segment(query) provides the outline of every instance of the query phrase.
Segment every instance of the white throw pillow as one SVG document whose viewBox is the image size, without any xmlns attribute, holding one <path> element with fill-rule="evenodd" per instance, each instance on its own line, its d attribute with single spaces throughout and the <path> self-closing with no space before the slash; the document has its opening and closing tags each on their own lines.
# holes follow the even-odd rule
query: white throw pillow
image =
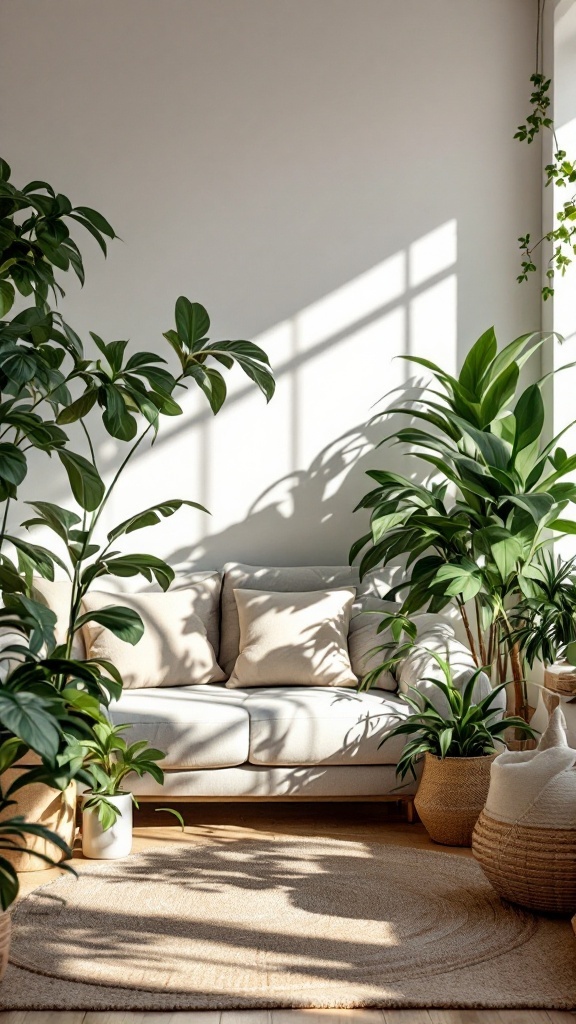
<svg viewBox="0 0 576 1024">
<path fill-rule="evenodd" d="M 356 687 L 357 681 L 351 667 L 347 644 L 350 615 L 355 596 L 354 587 L 334 590 L 282 593 L 238 589 L 234 591 L 240 624 L 240 651 L 227 687 L 276 686 L 325 686 Z"/>
<path fill-rule="evenodd" d="M 112 632 L 96 622 L 89 622 L 82 628 L 88 658 L 104 658 L 113 663 L 122 676 L 125 689 L 216 683 L 226 679 L 217 662 L 214 650 L 208 639 L 205 624 L 195 610 L 196 593 L 188 590 L 179 590 L 174 592 L 160 593 L 114 595 L 95 592 L 87 594 L 82 607 L 86 612 L 116 605 L 132 608 L 140 615 L 146 629 L 139 642 L 134 646 L 119 639 Z"/>
</svg>

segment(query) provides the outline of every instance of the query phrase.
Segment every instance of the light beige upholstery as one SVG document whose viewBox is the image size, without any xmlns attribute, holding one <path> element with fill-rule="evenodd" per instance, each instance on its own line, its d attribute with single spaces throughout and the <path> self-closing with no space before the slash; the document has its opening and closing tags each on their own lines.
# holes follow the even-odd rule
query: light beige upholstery
<svg viewBox="0 0 576 1024">
<path fill-rule="evenodd" d="M 32 594 L 33 598 L 45 604 L 56 615 L 55 638 L 57 645 L 66 643 L 72 591 L 72 585 L 70 579 L 59 579 L 52 582 L 36 576 L 33 581 L 33 587 Z M 86 657 L 85 645 L 81 631 L 75 633 L 72 649 L 72 658 L 81 660 Z"/>
<path fill-rule="evenodd" d="M 351 608 L 356 595 L 354 588 L 305 592 L 274 593 L 256 590 L 235 590 L 240 626 L 240 651 L 227 687 L 280 686 L 294 685 L 309 686 L 356 686 L 357 681 L 351 668 L 347 642 Z"/>
<path fill-rule="evenodd" d="M 261 567 L 231 562 L 224 565 L 224 578 L 222 590 L 220 663 L 227 676 L 231 675 L 239 650 L 240 632 L 237 607 L 233 591 L 237 589 L 244 589 L 277 592 L 300 592 L 347 587 L 354 587 L 359 598 L 371 594 L 377 594 L 375 578 L 370 575 L 361 584 L 357 567 L 341 566 L 267 567 Z"/>
<path fill-rule="evenodd" d="M 191 771 L 170 771 L 166 773 L 164 786 L 160 786 L 148 777 L 141 779 L 129 776 L 127 787 L 138 796 L 147 796 L 158 800 L 203 798 L 222 799 L 237 797 L 268 800 L 272 799 L 350 797 L 360 800 L 364 797 L 389 795 L 400 799 L 416 792 L 416 784 L 410 781 L 400 789 L 393 766 L 308 766 L 267 768 L 250 765 L 242 765 L 237 767 Z"/>
<path fill-rule="evenodd" d="M 396 764 L 405 742 L 402 736 L 380 744 L 397 724 L 408 716 L 409 708 L 402 700 L 381 691 L 362 693 L 343 688 L 286 687 L 281 689 L 259 689 L 248 694 L 243 706 L 250 718 L 250 762 L 259 765 L 310 765 L 314 764 L 355 765 Z"/>
<path fill-rule="evenodd" d="M 399 605 L 374 597 L 368 597 L 354 604 L 349 628 L 348 643 L 351 666 L 359 681 L 370 671 L 378 667 L 389 654 L 385 650 L 371 654 L 375 648 L 392 641 L 390 628 L 378 633 L 378 627 L 384 615 L 399 611 Z M 392 673 L 387 670 L 379 674 L 371 688 L 395 692 L 397 688 L 397 681 Z"/>
<path fill-rule="evenodd" d="M 195 612 L 196 587 L 175 592 L 113 595 L 95 592 L 87 594 L 83 603 L 84 612 L 97 611 L 116 604 L 132 609 L 140 615 L 144 624 L 144 633 L 136 645 L 128 644 L 98 622 L 89 620 L 82 628 L 88 657 L 109 660 L 120 673 L 125 688 L 165 687 L 192 684 L 198 685 L 222 681 L 225 677 L 216 660 L 214 650 L 208 640 L 204 622 Z"/>
<path fill-rule="evenodd" d="M 144 739 L 167 754 L 161 767 L 174 769 L 219 768 L 242 764 L 248 760 L 249 746 L 249 720 L 247 711 L 242 706 L 247 694 L 241 691 L 227 690 L 224 686 L 205 686 L 125 690 L 118 701 L 111 702 L 108 715 L 115 724 L 129 723 L 133 727 L 123 735 L 131 742 Z"/>
</svg>

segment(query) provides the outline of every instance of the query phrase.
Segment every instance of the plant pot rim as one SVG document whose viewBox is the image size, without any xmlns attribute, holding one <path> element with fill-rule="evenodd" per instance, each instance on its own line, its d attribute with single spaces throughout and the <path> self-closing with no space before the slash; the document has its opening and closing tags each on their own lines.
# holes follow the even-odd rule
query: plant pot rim
<svg viewBox="0 0 576 1024">
<path fill-rule="evenodd" d="M 488 760 L 493 760 L 498 754 L 497 750 L 491 754 L 467 757 L 457 756 L 459 757 L 450 756 L 442 758 L 432 752 L 426 751 L 425 753 L 425 757 L 441 763 L 447 762 L 450 763 L 460 762 L 465 763 L 476 762 L 480 762 L 484 763 Z"/>
</svg>

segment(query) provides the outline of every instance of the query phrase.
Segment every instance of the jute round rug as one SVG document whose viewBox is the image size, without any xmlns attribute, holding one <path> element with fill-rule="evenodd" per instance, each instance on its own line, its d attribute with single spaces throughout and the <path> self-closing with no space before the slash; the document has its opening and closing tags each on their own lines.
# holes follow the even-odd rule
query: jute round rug
<svg viewBox="0 0 576 1024">
<path fill-rule="evenodd" d="M 567 1008 L 576 1004 L 575 950 L 568 924 L 535 917 L 498 900 L 473 860 L 456 856 L 375 844 L 276 837 L 228 842 L 220 840 L 204 845 L 177 843 L 134 856 L 124 861 L 91 864 L 75 879 L 65 876 L 28 896 L 15 910 L 11 961 L 18 976 L 50 984 L 49 1008 L 218 1008 L 250 1006 L 295 1006 L 300 1007 L 394 1005 L 553 1006 Z M 0 1005 L 17 1008 L 24 1003 L 6 1003 L 10 975 L 0 988 Z"/>
</svg>

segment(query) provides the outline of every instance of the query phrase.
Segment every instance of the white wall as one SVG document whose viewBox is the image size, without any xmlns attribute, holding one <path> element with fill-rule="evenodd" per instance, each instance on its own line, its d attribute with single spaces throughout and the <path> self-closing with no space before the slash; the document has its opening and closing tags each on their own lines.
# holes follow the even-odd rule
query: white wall
<svg viewBox="0 0 576 1024">
<path fill-rule="evenodd" d="M 576 159 L 576 4 L 569 0 L 560 0 L 554 11 L 554 60 L 553 64 L 554 84 L 554 112 L 556 131 L 559 146 L 566 151 L 569 160 Z M 566 339 L 561 346 L 555 346 L 554 369 L 576 360 L 576 306 L 574 300 L 576 269 L 576 260 L 563 278 L 557 274 L 554 281 L 554 295 L 548 315 L 552 315 L 553 328 Z M 576 416 L 574 397 L 576 385 L 576 368 L 571 368 L 556 375 L 553 383 L 554 431 L 558 433 L 572 422 Z M 547 205 L 553 205 L 551 216 L 562 208 L 564 202 L 570 198 L 570 191 L 556 188 Z M 570 558 L 576 553 L 576 538 L 568 536 L 556 544 L 557 553 Z M 571 454 L 576 453 L 576 426 L 572 426 L 563 437 L 561 444 Z M 573 506 L 569 506 L 565 514 L 566 518 L 574 518 Z M 570 478 L 576 482 L 576 472 Z"/>
<path fill-rule="evenodd" d="M 538 286 L 517 286 L 517 236 L 538 229 L 541 205 L 539 152 L 511 138 L 528 111 L 536 6 L 532 0 L 197 0 L 3 0 L 0 41 L 2 150 L 20 180 L 45 177 L 74 200 L 104 211 L 122 237 L 104 264 L 89 238 L 86 242 L 88 281 L 82 293 L 71 284 L 63 310 L 84 336 L 91 328 L 106 338 L 129 337 L 139 347 L 154 348 L 172 322 L 174 300 L 181 292 L 206 304 L 219 337 L 252 337 L 266 345 L 278 375 L 278 392 L 270 406 L 234 376 L 231 403 L 215 421 L 198 396 L 187 401 L 185 418 L 171 422 L 151 454 L 141 455 L 110 508 L 109 523 L 162 497 L 185 496 L 208 504 L 213 518 L 185 513 L 135 540 L 133 546 L 201 566 L 219 565 L 228 558 L 291 564 L 342 561 L 363 524 L 350 511 L 365 488 L 363 469 L 390 462 L 384 450 L 369 452 L 384 430 L 366 425 L 375 400 L 406 379 L 406 365 L 392 357 L 409 351 L 455 366 L 478 334 L 494 322 L 502 341 L 540 325 Z M 34 471 L 28 493 L 58 500 L 64 493 L 54 470 L 45 462 Z M 105 441 L 98 452 L 107 472 L 118 460 L 116 445 Z"/>
</svg>

